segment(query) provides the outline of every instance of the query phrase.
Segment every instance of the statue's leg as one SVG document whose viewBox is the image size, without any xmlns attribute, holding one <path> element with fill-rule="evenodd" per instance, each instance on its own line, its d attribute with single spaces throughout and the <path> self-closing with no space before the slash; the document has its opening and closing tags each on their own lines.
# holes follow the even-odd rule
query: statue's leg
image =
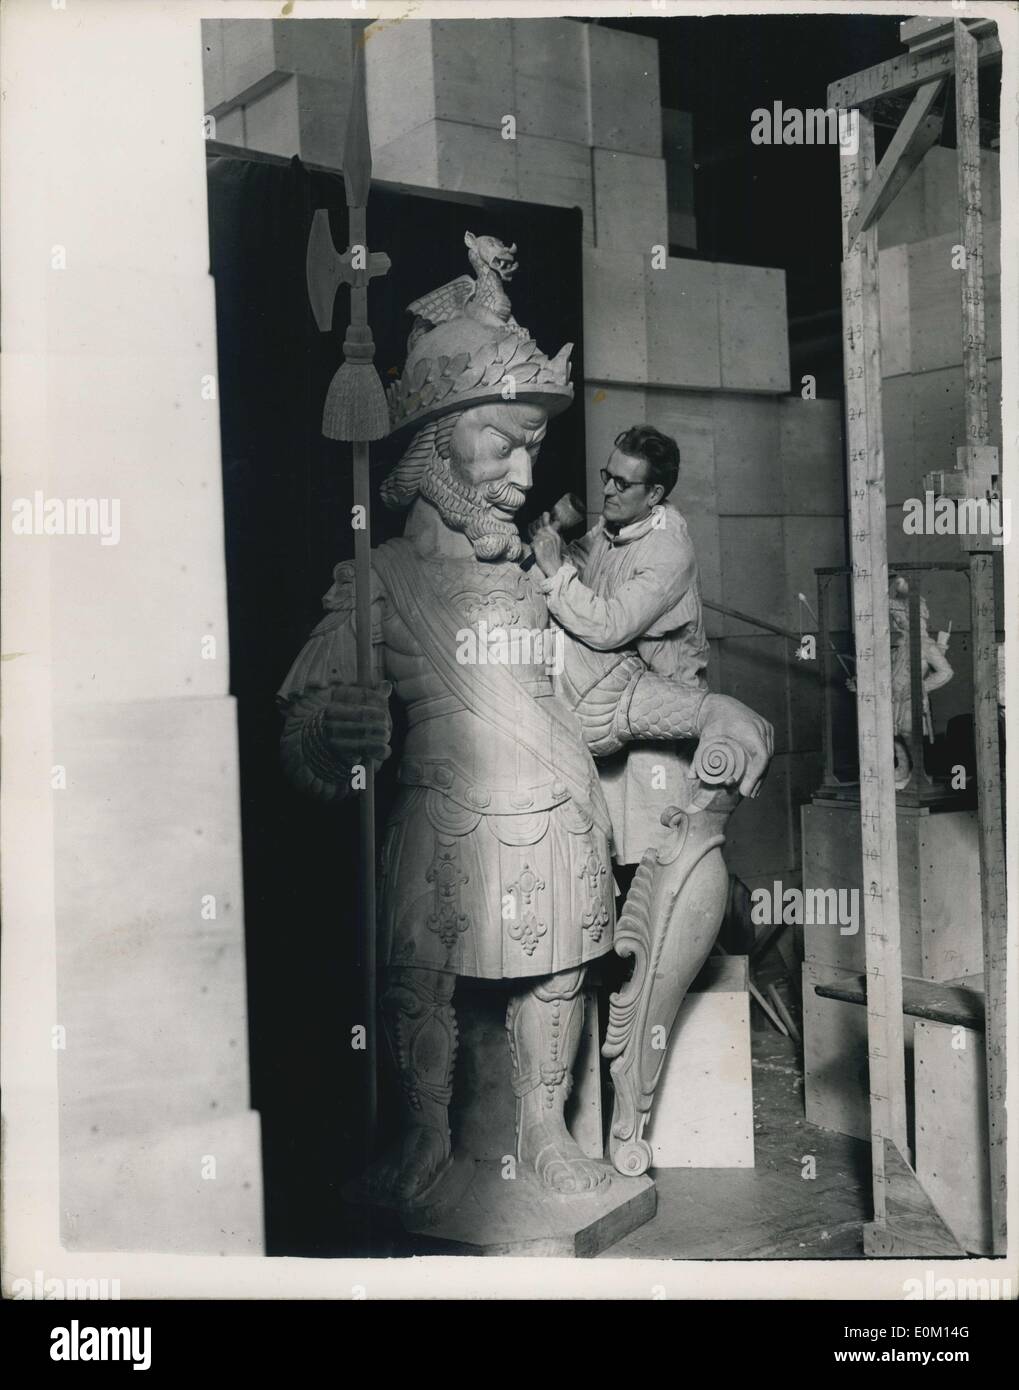
<svg viewBox="0 0 1019 1390">
<path fill-rule="evenodd" d="M 456 976 L 430 969 L 398 967 L 389 970 L 381 1004 L 384 1026 L 402 1089 L 402 1135 L 395 1148 L 370 1170 L 367 1181 L 370 1190 L 377 1198 L 411 1204 L 425 1196 L 452 1161 L 448 1115 L 457 1045 L 457 1026 L 452 1001 Z"/>
<path fill-rule="evenodd" d="M 576 1194 L 592 1190 L 607 1178 L 604 1167 L 585 1156 L 568 1132 L 563 1112 L 572 1084 L 572 1072 L 582 1033 L 584 1005 L 582 990 L 585 967 L 578 967 L 540 980 L 510 1000 L 506 1023 L 512 1059 L 513 1088 L 517 1099 L 517 1159 L 533 1168 L 541 1181 L 560 1194 Z"/>
</svg>

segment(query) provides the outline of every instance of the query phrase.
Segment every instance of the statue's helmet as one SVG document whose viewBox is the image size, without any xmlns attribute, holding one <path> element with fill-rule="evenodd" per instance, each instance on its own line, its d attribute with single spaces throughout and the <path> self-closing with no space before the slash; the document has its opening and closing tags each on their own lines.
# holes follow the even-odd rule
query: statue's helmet
<svg viewBox="0 0 1019 1390">
<path fill-rule="evenodd" d="M 465 274 L 407 306 L 415 318 L 408 341 L 408 353 L 403 374 L 387 388 L 391 434 L 418 427 L 447 414 L 483 404 L 518 401 L 540 403 L 550 416 L 562 412 L 573 400 L 573 386 L 569 379 L 572 344 L 567 344 L 550 360 L 526 330 L 513 320 L 502 274 L 502 255 L 510 251 L 493 238 L 473 238 L 469 232 L 465 240 L 472 249 L 471 263 L 478 272 L 477 280 Z"/>
</svg>

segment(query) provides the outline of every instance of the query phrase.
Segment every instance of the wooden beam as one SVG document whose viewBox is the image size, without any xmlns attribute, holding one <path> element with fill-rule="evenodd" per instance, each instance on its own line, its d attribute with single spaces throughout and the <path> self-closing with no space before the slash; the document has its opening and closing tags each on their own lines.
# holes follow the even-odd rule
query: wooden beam
<svg viewBox="0 0 1019 1390">
<path fill-rule="evenodd" d="M 986 537 L 975 543 L 989 548 L 981 554 L 970 540 L 971 638 L 973 649 L 974 708 L 986 1013 L 985 1046 L 987 1077 L 992 1238 L 994 1255 L 1006 1254 L 1006 1142 L 1005 1125 L 1006 1039 L 1006 938 L 1007 924 L 999 749 L 994 573 L 995 556 Z M 984 295 L 981 166 L 978 138 L 978 40 L 958 21 L 954 25 L 958 183 L 966 261 L 962 290 L 966 431 L 966 447 L 959 452 L 967 463 L 971 494 L 976 492 L 975 460 L 989 443 Z"/>
<path fill-rule="evenodd" d="M 891 94 L 913 91 L 931 81 L 951 74 L 954 64 L 952 42 L 950 34 L 941 46 L 899 56 L 831 84 L 827 94 L 828 106 L 837 109 L 851 109 Z M 977 39 L 977 60 L 980 65 L 1001 59 L 1001 46 L 994 27 Z"/>
<path fill-rule="evenodd" d="M 868 977 L 867 1009 L 874 1214 L 879 1228 L 887 1223 L 886 1145 L 903 1155 L 907 1154 L 905 1068 L 903 1033 L 901 947 L 891 691 L 885 489 L 881 403 L 880 315 L 877 231 L 873 224 L 851 242 L 848 229 L 875 170 L 874 127 L 868 114 L 861 111 L 858 152 L 840 155 L 843 232 L 843 323 L 854 614 L 857 666 L 857 701 L 866 972 Z"/>
<path fill-rule="evenodd" d="M 944 115 L 940 100 L 946 88 L 945 79 L 937 79 L 919 88 L 889 145 L 873 178 L 869 181 L 849 225 L 849 239 L 851 245 L 860 233 L 876 222 L 888 208 L 927 152 L 940 136 Z"/>
</svg>

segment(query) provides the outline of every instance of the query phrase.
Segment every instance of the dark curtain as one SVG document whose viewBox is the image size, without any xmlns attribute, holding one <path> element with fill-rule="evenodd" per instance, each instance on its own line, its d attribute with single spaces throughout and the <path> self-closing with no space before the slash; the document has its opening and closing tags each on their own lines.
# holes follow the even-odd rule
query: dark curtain
<svg viewBox="0 0 1019 1390">
<path fill-rule="evenodd" d="M 276 691 L 316 619 L 335 564 L 353 554 L 350 448 L 321 438 L 321 410 L 329 382 L 340 361 L 350 297 L 340 288 L 332 333 L 319 333 L 308 304 L 303 260 L 314 209 L 328 207 L 338 251 L 348 244 L 342 178 L 289 164 L 220 155 L 209 162 L 210 266 L 215 276 L 232 693 L 236 696 L 239 727 L 252 1102 L 262 1118 L 268 1253 L 309 1255 L 352 1254 L 340 1194 L 341 1182 L 362 1163 L 364 1053 L 351 1048 L 351 1029 L 362 1020 L 356 955 L 359 848 L 356 804 L 325 807 L 294 793 L 279 773 Z M 517 243 L 520 267 L 510 289 L 514 313 L 550 355 L 573 340 L 573 381 L 583 382 L 581 216 L 578 211 L 375 185 L 367 212 L 370 247 L 391 256 L 392 271 L 371 283 L 369 308 L 382 380 L 403 368 L 411 300 L 467 271 L 465 230 Z M 568 490 L 585 493 L 583 393 L 578 384 L 576 403 L 549 427 L 523 522 Z M 399 533 L 404 521 L 373 501 L 374 543 Z M 379 776 L 379 826 L 383 825 L 394 782 L 395 756 Z M 376 481 L 396 458 L 385 444 L 373 448 Z"/>
</svg>

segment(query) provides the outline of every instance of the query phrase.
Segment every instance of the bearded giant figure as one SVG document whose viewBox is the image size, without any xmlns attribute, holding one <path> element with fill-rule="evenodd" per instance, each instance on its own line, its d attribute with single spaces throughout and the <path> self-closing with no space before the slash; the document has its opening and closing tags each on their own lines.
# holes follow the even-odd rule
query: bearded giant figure
<svg viewBox="0 0 1019 1390">
<path fill-rule="evenodd" d="M 534 634 L 550 626 L 539 570 L 520 565 L 526 551 L 513 517 L 525 501 L 548 421 L 572 403 L 568 343 L 550 360 L 512 316 L 504 286 L 516 268 L 511 247 L 467 235 L 477 279 L 465 275 L 415 302 L 404 374 L 390 389 L 391 428 L 408 439 L 401 460 L 381 488 L 385 504 L 408 512 L 404 535 L 372 551 L 372 639 L 377 687 L 357 687 L 353 563 L 338 564 L 319 623 L 281 687 L 284 766 L 297 785 L 328 801 L 348 794 L 353 768 L 389 755 L 391 693 L 405 706 L 408 729 L 382 853 L 377 954 L 384 974 L 380 1011 L 402 1089 L 401 1140 L 366 1175 L 368 1191 L 378 1201 L 413 1205 L 428 1197 L 452 1160 L 448 1117 L 458 1039 L 453 999 L 457 976 L 508 981 L 507 1025 L 517 1117 L 517 1156 L 552 1191 L 569 1196 L 590 1192 L 608 1179 L 607 1165 L 586 1158 L 569 1133 L 563 1116 L 582 1028 L 584 970 L 613 947 L 615 915 L 609 815 L 591 752 L 645 736 L 697 736 L 706 715 L 703 691 L 663 700 L 640 697 L 641 672 L 610 658 L 611 678 L 598 699 L 599 671 L 581 672 L 583 689 L 553 681 L 542 650 L 533 661 L 464 661 L 463 630 Z"/>
</svg>

